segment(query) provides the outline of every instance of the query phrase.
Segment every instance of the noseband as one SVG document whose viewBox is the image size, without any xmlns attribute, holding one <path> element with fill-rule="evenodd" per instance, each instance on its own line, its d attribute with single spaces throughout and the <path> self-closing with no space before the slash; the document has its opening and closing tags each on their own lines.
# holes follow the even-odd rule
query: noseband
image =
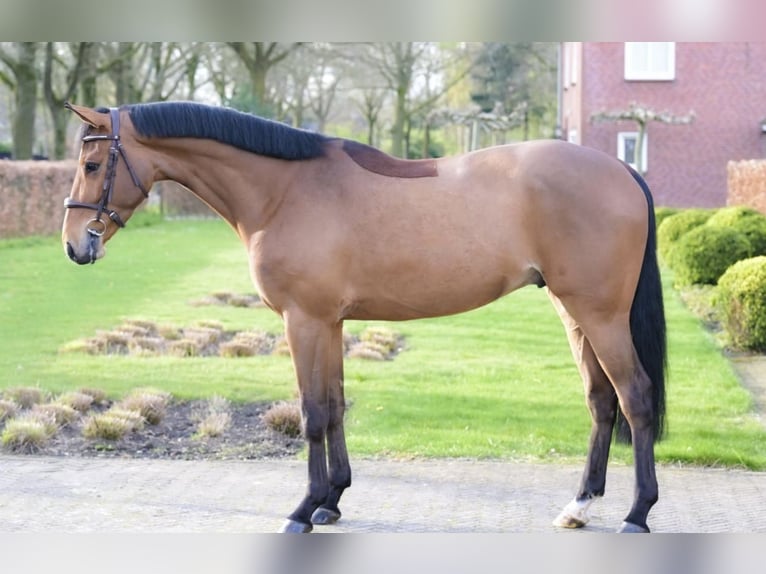
<svg viewBox="0 0 766 574">
<path fill-rule="evenodd" d="M 83 143 L 106 140 L 111 141 L 108 159 L 101 197 L 98 203 L 90 203 L 77 201 L 70 198 L 65 199 L 64 205 L 66 209 L 77 208 L 82 208 L 94 210 L 98 213 L 88 223 L 87 230 L 90 235 L 96 237 L 102 236 L 107 228 L 107 223 L 100 218 L 105 212 L 111 220 L 120 228 L 125 227 L 125 223 L 116 211 L 108 207 L 112 199 L 118 160 L 121 155 L 135 186 L 139 188 L 143 195 L 148 198 L 148 191 L 144 188 L 128 160 L 125 150 L 121 143 L 119 133 L 120 127 L 119 108 L 110 108 L 112 131 L 110 135 L 87 135 L 82 138 Z M 92 224 L 96 224 L 95 228 Z"/>
</svg>

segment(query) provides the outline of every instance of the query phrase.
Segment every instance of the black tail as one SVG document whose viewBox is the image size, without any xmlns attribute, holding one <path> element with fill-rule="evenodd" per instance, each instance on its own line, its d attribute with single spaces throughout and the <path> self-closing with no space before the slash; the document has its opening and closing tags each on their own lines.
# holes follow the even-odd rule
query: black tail
<svg viewBox="0 0 766 574">
<path fill-rule="evenodd" d="M 648 236 L 642 266 L 630 315 L 630 325 L 633 343 L 641 363 L 652 384 L 652 398 L 654 417 L 654 437 L 656 442 L 661 439 L 665 430 L 665 381 L 667 361 L 666 340 L 666 327 L 660 274 L 656 254 L 656 223 L 652 195 L 643 177 L 628 166 L 629 170 L 645 194 L 648 206 Z M 617 441 L 629 443 L 631 439 L 630 428 L 622 412 L 618 412 L 615 432 Z"/>
</svg>

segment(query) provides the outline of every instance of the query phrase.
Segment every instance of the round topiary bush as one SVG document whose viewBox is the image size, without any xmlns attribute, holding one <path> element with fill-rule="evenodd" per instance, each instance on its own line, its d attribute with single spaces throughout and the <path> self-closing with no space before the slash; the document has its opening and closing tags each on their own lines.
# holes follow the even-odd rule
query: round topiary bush
<svg viewBox="0 0 766 574">
<path fill-rule="evenodd" d="M 742 233 L 747 237 L 751 244 L 752 250 L 750 256 L 766 255 L 766 216 L 751 208 L 740 206 L 731 206 L 720 209 L 710 217 L 706 224 L 732 228 Z"/>
<path fill-rule="evenodd" d="M 764 217 L 758 211 L 752 208 L 744 206 L 727 206 L 716 210 L 707 221 L 712 225 L 731 226 L 735 224 L 743 218 L 758 216 Z"/>
<path fill-rule="evenodd" d="M 670 254 L 676 242 L 687 233 L 698 226 L 705 224 L 714 213 L 712 210 L 700 209 L 688 209 L 664 218 L 658 226 L 657 231 L 658 248 L 661 258 L 666 262 L 670 264 L 671 255 Z"/>
<path fill-rule="evenodd" d="M 715 285 L 723 273 L 736 262 L 749 257 L 751 246 L 746 237 L 741 233 L 733 229 L 722 227 L 703 225 L 690 231 L 680 238 L 672 251 L 670 263 L 675 273 L 676 285 L 707 284 Z"/>
<path fill-rule="evenodd" d="M 720 278 L 714 300 L 717 308 L 719 309 L 723 324 L 733 345 L 740 348 L 762 351 L 766 350 L 766 255 L 740 261 L 730 267 Z"/>
<path fill-rule="evenodd" d="M 669 207 L 661 206 L 663 207 L 655 207 L 655 221 L 657 227 L 667 218 L 681 212 L 682 210 L 681 208 L 677 208 Z"/>
</svg>

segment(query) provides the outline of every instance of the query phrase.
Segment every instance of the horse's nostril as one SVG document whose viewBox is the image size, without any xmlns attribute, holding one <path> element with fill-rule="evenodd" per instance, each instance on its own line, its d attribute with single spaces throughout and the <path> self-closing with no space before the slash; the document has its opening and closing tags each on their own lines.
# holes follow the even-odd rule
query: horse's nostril
<svg viewBox="0 0 766 574">
<path fill-rule="evenodd" d="M 71 243 L 67 242 L 66 247 L 66 251 L 69 258 L 73 261 L 77 261 L 77 258 Z"/>
</svg>

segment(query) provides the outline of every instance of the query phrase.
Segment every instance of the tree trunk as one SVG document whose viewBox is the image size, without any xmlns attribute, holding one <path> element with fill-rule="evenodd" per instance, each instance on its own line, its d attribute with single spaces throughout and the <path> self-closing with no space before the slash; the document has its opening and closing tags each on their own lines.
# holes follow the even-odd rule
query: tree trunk
<svg viewBox="0 0 766 574">
<path fill-rule="evenodd" d="M 53 155 L 55 159 L 64 159 L 67 155 L 67 125 L 69 114 L 64 107 L 64 103 L 72 97 L 77 89 L 82 66 L 88 47 L 84 42 L 71 46 L 74 50 L 76 45 L 75 60 L 66 71 L 66 84 L 58 95 L 54 84 L 54 69 L 56 62 L 54 55 L 54 42 L 47 42 L 45 48 L 43 89 L 46 103 L 50 113 L 54 130 L 54 138 Z"/>
<path fill-rule="evenodd" d="M 82 77 L 80 81 L 80 99 L 79 104 L 93 108 L 97 106 L 97 61 L 96 63 L 97 56 L 95 43 L 88 43 L 83 54 L 82 73 Z"/>
<path fill-rule="evenodd" d="M 54 133 L 54 158 L 58 160 L 67 158 L 67 129 L 69 117 L 69 113 L 63 108 L 60 112 L 52 113 Z"/>
<path fill-rule="evenodd" d="M 13 158 L 19 160 L 32 159 L 35 137 L 35 121 L 37 102 L 38 86 L 36 70 L 37 43 L 31 42 L 17 43 L 19 57 L 15 71 L 17 83 L 15 93 L 15 101 L 16 111 L 12 123 L 13 145 Z"/>
<path fill-rule="evenodd" d="M 639 129 L 636 145 L 635 156 L 636 154 L 636 170 L 642 177 L 645 176 L 645 172 L 643 160 L 643 152 L 645 144 L 646 130 L 646 123 L 638 121 Z"/>
<path fill-rule="evenodd" d="M 117 105 L 128 103 L 134 103 L 137 98 L 137 91 L 135 88 L 135 76 L 133 73 L 133 63 L 134 47 L 132 43 L 119 42 L 117 61 L 114 67 L 115 99 Z"/>
</svg>

